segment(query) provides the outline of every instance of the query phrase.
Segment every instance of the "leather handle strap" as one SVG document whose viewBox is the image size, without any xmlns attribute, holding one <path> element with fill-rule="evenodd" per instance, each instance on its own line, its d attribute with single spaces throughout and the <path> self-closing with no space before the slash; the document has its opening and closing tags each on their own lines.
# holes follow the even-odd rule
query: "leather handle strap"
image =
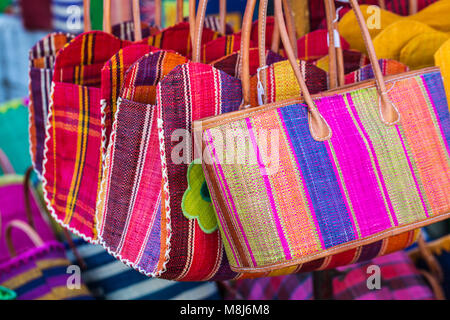
<svg viewBox="0 0 450 320">
<path fill-rule="evenodd" d="M 258 23 L 258 43 L 260 62 L 260 67 L 264 67 L 266 64 L 266 57 L 265 53 L 266 49 L 266 31 L 267 11 L 268 1 L 263 0 L 259 2 Z M 295 21 L 293 14 L 292 8 L 289 0 L 283 0 L 283 6 L 286 13 L 285 19 L 286 19 L 291 46 L 292 46 L 295 54 L 298 58 L 298 52 L 296 32 Z M 273 32 L 272 36 L 271 47 L 271 51 L 278 53 L 280 44 L 280 36 L 277 22 L 275 23 Z M 246 44 L 250 46 L 250 43 Z"/>
<path fill-rule="evenodd" d="M 336 36 L 333 21 L 335 20 L 333 16 L 335 11 L 334 4 L 334 0 L 325 0 L 325 12 L 327 25 L 328 37 L 328 50 L 329 72 L 329 88 L 332 89 L 338 87 L 338 78 L 337 55 L 335 43 L 336 40 L 335 37 Z"/>
<path fill-rule="evenodd" d="M 312 137 L 318 141 L 323 141 L 329 139 L 332 133 L 330 128 L 323 117 L 319 113 L 312 99 L 302 75 L 293 49 L 291 45 L 284 20 L 282 0 L 275 0 L 275 19 L 279 26 L 280 34 L 282 42 L 300 87 L 302 93 L 308 108 L 308 117 L 309 127 Z M 250 104 L 250 89 L 249 56 L 249 46 L 243 44 L 250 42 L 251 26 L 256 0 L 248 0 L 245 11 L 243 21 L 241 47 L 241 51 L 243 56 L 242 63 L 242 81 L 244 104 L 244 108 Z"/>
<path fill-rule="evenodd" d="M 162 26 L 162 0 L 155 0 L 155 25 L 159 28 L 163 27 Z"/>
<path fill-rule="evenodd" d="M 183 21 L 183 7 L 184 3 L 183 0 L 177 0 L 176 3 L 176 22 L 179 23 Z"/>
<path fill-rule="evenodd" d="M 7 246 L 9 252 L 11 257 L 15 257 L 17 254 L 13 244 L 12 237 L 12 229 L 14 228 L 19 229 L 25 233 L 33 243 L 37 247 L 42 246 L 44 243 L 42 239 L 36 231 L 28 224 L 20 220 L 12 220 L 7 224 L 6 228 L 5 235 Z"/>
<path fill-rule="evenodd" d="M 139 41 L 142 40 L 142 31 L 141 24 L 140 9 L 140 5 L 139 0 L 133 0 L 132 5 L 133 18 L 134 26 L 134 31 L 135 41 Z"/>
<path fill-rule="evenodd" d="M 192 62 L 200 62 L 201 44 L 202 34 L 206 12 L 207 0 L 199 0 L 199 4 L 198 9 L 195 15 L 195 0 L 189 0 L 189 15 L 190 29 L 192 48 Z M 225 27 L 226 23 L 225 19 L 226 15 L 226 0 L 220 0 L 219 7 L 221 11 L 219 14 L 220 19 L 221 19 L 220 23 L 223 33 L 225 33 Z M 192 25 L 196 26 L 192 29 Z"/>
<path fill-rule="evenodd" d="M 268 1 L 259 1 L 258 24 L 258 41 L 259 63 L 260 70 L 266 66 L 266 33 L 267 11 Z M 283 0 L 283 5 L 288 14 L 286 14 L 286 19 L 288 26 L 289 38 L 295 54 L 298 58 L 298 51 L 296 33 L 295 21 L 292 13 L 292 9 L 289 0 Z M 278 23 L 274 23 L 274 27 L 271 42 L 271 51 L 275 52 L 279 52 L 280 42 L 280 36 Z M 267 91 L 267 85 L 265 77 L 261 77 L 261 85 L 263 90 L 261 98 L 265 104 L 267 101 L 267 96 L 263 93 Z M 244 45 L 250 46 L 250 43 L 244 43 Z M 243 54 L 242 50 L 239 54 Z M 240 68 L 243 66 L 240 63 Z"/>
<path fill-rule="evenodd" d="M 331 137 L 332 133 L 331 129 L 323 117 L 322 117 L 314 103 L 304 80 L 298 63 L 291 45 L 289 41 L 289 37 L 287 33 L 286 26 L 283 17 L 283 13 L 282 0 L 275 0 L 275 14 L 276 20 L 279 25 L 281 39 L 287 55 L 295 74 L 308 109 L 308 115 L 309 129 L 312 136 L 315 140 L 320 141 L 328 140 Z"/>
<path fill-rule="evenodd" d="M 418 11 L 418 1 L 416 0 L 409 0 L 409 15 L 413 15 L 417 13 Z"/>
<path fill-rule="evenodd" d="M 379 110 L 381 121 L 387 125 L 396 125 L 400 120 L 400 114 L 388 97 L 386 86 L 382 72 L 378 62 L 373 43 L 362 13 L 357 0 L 337 0 L 341 2 L 350 3 L 353 10 L 359 26 L 371 64 L 376 82 L 379 99 Z"/>
<path fill-rule="evenodd" d="M 0 149 L 0 167 L 2 170 L 4 174 L 15 174 L 15 171 L 13 167 L 8 158 L 2 149 Z"/>
<path fill-rule="evenodd" d="M 139 0 L 132 0 L 133 15 L 134 29 L 135 40 L 138 41 L 142 40 L 141 22 L 140 15 L 140 7 Z M 103 31 L 111 34 L 112 32 L 111 12 L 112 8 L 111 4 L 111 0 L 103 0 Z M 84 31 L 87 32 L 92 30 L 90 15 L 90 0 L 83 0 L 84 26 Z M 159 5 L 161 5 L 160 0 L 159 1 Z"/>
<path fill-rule="evenodd" d="M 31 190 L 30 187 L 30 178 L 33 171 L 33 167 L 29 167 L 26 172 L 25 175 L 23 183 L 23 188 L 25 204 L 25 209 L 28 223 L 31 227 L 35 229 L 35 225 L 31 206 L 30 195 Z"/>
<path fill-rule="evenodd" d="M 385 0 L 379 0 L 378 3 L 379 3 L 379 7 L 384 10 L 386 10 L 386 4 Z"/>
<path fill-rule="evenodd" d="M 90 12 L 90 0 L 83 0 L 83 15 L 84 31 L 86 32 L 91 31 L 92 27 L 91 25 Z"/>
</svg>

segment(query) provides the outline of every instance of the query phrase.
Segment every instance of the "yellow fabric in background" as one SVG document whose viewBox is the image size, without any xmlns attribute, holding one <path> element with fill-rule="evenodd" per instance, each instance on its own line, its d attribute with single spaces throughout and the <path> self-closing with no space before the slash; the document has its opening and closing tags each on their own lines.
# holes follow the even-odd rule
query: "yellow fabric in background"
<svg viewBox="0 0 450 320">
<path fill-rule="evenodd" d="M 435 52 L 434 57 L 435 61 L 435 65 L 440 67 L 444 82 L 445 92 L 446 90 L 447 101 L 450 101 L 450 40 L 448 40 Z"/>
<path fill-rule="evenodd" d="M 450 32 L 450 0 L 440 0 L 430 5 L 414 15 L 406 17 L 401 16 L 385 10 L 379 9 L 379 14 L 373 10 L 374 6 L 365 5 L 361 5 L 361 10 L 365 19 L 368 24 L 370 34 L 372 38 L 374 38 L 391 24 L 401 21 L 415 21 L 420 22 L 438 31 L 446 32 Z M 349 43 L 352 49 L 355 49 L 365 53 L 366 51 L 360 30 L 358 26 L 356 18 L 353 11 L 349 11 L 339 22 L 339 32 Z M 378 21 L 380 25 L 376 25 Z"/>
<path fill-rule="evenodd" d="M 403 20 L 394 23 L 388 26 L 373 39 L 374 47 L 378 58 L 392 59 L 399 61 L 400 57 L 400 53 L 404 46 L 407 45 L 410 40 L 419 35 L 426 33 L 439 33 L 427 25 L 416 21 Z"/>
<path fill-rule="evenodd" d="M 450 38 L 450 36 L 444 33 L 438 32 L 433 32 L 431 33 L 426 33 L 420 34 L 416 36 L 412 39 L 401 49 L 399 61 L 409 66 L 411 70 L 435 66 L 434 55 L 439 48 Z"/>
<path fill-rule="evenodd" d="M 309 18 L 310 20 L 308 1 L 306 0 L 289 0 L 291 5 L 296 26 L 297 38 L 301 38 L 306 34 L 310 32 Z"/>
</svg>

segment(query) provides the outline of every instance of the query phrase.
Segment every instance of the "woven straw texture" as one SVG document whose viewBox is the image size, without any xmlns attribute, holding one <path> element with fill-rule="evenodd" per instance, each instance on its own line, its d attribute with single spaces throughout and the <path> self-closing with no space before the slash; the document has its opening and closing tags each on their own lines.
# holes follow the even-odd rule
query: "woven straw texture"
<svg viewBox="0 0 450 320">
<path fill-rule="evenodd" d="M 184 193 L 188 187 L 187 180 L 188 166 L 194 159 L 190 133 L 192 129 L 192 121 L 205 117 L 237 110 L 242 100 L 242 90 L 240 81 L 210 66 L 198 63 L 188 63 L 177 67 L 157 86 L 158 125 L 160 132 L 160 143 L 164 189 L 163 190 L 163 206 L 171 231 L 169 260 L 166 266 L 167 270 L 161 277 L 187 281 L 196 280 L 221 279 L 230 279 L 235 274 L 229 269 L 218 230 L 208 234 L 203 232 L 195 219 L 187 219 L 183 214 L 181 204 Z M 179 138 L 174 140 L 172 135 L 178 133 L 181 128 L 185 144 L 184 150 L 180 152 Z M 174 160 L 174 156 L 180 155 L 181 159 Z"/>
<path fill-rule="evenodd" d="M 379 120 L 377 90 L 373 87 L 316 99 L 315 103 L 334 134 L 324 143 L 313 140 L 308 129 L 307 112 L 304 105 L 295 104 L 263 111 L 246 118 L 232 119 L 204 131 L 207 160 L 203 165 L 218 217 L 228 258 L 233 269 L 241 271 L 254 271 L 279 268 L 320 257 L 347 247 L 358 246 L 357 240 L 388 236 L 390 231 L 405 231 L 430 218 L 434 221 L 446 218 L 450 210 L 450 164 L 448 150 L 448 142 L 450 135 L 450 120 L 440 72 L 432 71 L 399 79 L 390 87 L 388 95 L 401 114 L 401 123 L 388 127 Z M 221 137 L 229 130 L 238 130 L 237 159 L 223 160 Z M 268 157 L 267 132 L 272 133 L 278 143 L 275 156 Z"/>
<path fill-rule="evenodd" d="M 63 226 L 89 241 L 96 242 L 95 216 L 96 198 L 101 176 L 101 147 L 102 141 L 100 96 L 101 68 L 113 55 L 123 47 L 131 44 L 131 42 L 121 40 L 103 32 L 94 31 L 79 35 L 58 53 L 55 64 L 49 113 L 47 122 L 44 160 L 43 181 L 44 195 L 48 209 L 56 220 Z"/>
<path fill-rule="evenodd" d="M 117 108 L 117 100 L 119 96 L 122 84 L 124 80 L 125 73 L 132 64 L 147 53 L 152 51 L 156 51 L 156 48 L 143 44 L 131 45 L 120 50 L 103 66 L 101 73 L 101 94 L 102 116 L 102 153 L 104 157 L 108 145 L 115 113 Z"/>
<path fill-rule="evenodd" d="M 133 64 L 126 73 L 122 83 L 121 96 L 115 118 L 110 144 L 108 149 L 97 207 L 97 228 L 101 242 L 113 255 L 147 275 L 158 276 L 164 271 L 170 234 L 165 215 L 161 210 L 161 196 L 162 176 L 155 102 L 156 96 L 156 85 L 176 66 L 187 62 L 186 58 L 173 52 L 157 51 L 145 55 Z"/>
</svg>

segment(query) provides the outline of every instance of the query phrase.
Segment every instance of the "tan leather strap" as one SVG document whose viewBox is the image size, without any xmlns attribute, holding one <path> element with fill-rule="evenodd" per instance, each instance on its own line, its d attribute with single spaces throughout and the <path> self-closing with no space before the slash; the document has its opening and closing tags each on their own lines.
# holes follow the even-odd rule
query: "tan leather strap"
<svg viewBox="0 0 450 320">
<path fill-rule="evenodd" d="M 132 4 L 133 8 L 133 14 L 134 30 L 135 40 L 138 41 L 142 40 L 141 21 L 139 8 L 140 10 L 139 0 L 133 0 Z M 103 31 L 112 34 L 111 11 L 112 7 L 111 6 L 111 0 L 103 0 Z M 84 27 L 84 31 L 87 32 L 92 30 L 90 15 L 90 6 L 91 0 L 83 0 Z"/>
<path fill-rule="evenodd" d="M 133 0 L 132 6 L 133 12 L 134 31 L 135 41 L 139 41 L 142 40 L 142 31 L 141 24 L 140 9 L 140 5 L 139 0 Z"/>
<path fill-rule="evenodd" d="M 351 4 L 361 30 L 364 41 L 369 58 L 370 59 L 376 82 L 379 98 L 379 109 L 380 115 L 382 122 L 388 125 L 393 125 L 397 124 L 400 120 L 400 114 L 388 97 L 386 86 L 380 66 L 379 66 L 372 40 L 357 0 L 347 0 Z"/>
<path fill-rule="evenodd" d="M 15 257 L 17 254 L 13 244 L 12 238 L 11 237 L 12 229 L 15 228 L 19 229 L 25 233 L 33 243 L 37 247 L 42 246 L 44 243 L 42 239 L 36 231 L 28 224 L 20 220 L 12 220 L 7 224 L 6 228 L 5 235 L 7 246 L 9 252 L 11 257 Z"/>
<path fill-rule="evenodd" d="M 190 8 L 189 20 L 192 25 L 193 18 L 196 16 L 194 26 L 195 24 L 194 37 L 191 36 L 192 40 L 192 45 L 193 49 L 192 60 L 194 62 L 200 62 L 201 44 L 202 34 L 206 12 L 207 0 L 199 0 L 199 6 L 196 14 L 192 15 L 192 12 L 195 12 L 195 0 L 190 0 L 189 10 Z M 225 23 L 226 11 L 224 12 L 220 12 L 219 15 L 221 21 L 220 23 L 223 27 Z M 222 10 L 226 9 L 226 3 L 221 3 L 227 0 L 220 0 L 219 8 Z"/>
<path fill-rule="evenodd" d="M 268 1 L 267 0 L 263 1 L 259 1 L 258 26 L 258 41 L 259 63 L 260 70 L 266 66 L 266 41 L 267 11 Z M 288 25 L 289 38 L 295 54 L 298 58 L 298 51 L 296 33 L 295 22 L 294 18 L 292 14 L 292 9 L 288 0 L 283 0 L 283 5 L 285 9 L 290 14 L 286 14 L 286 18 Z M 280 45 L 280 37 L 279 28 L 277 23 L 275 22 L 272 36 L 271 47 L 271 51 L 278 53 Z M 262 89 L 265 93 L 267 89 L 265 77 L 261 77 L 261 83 Z M 266 104 L 267 98 L 265 94 L 262 94 L 262 99 Z M 244 43 L 244 45 L 250 45 L 250 43 Z M 243 54 L 242 50 L 239 54 Z"/>
<path fill-rule="evenodd" d="M 111 12 L 111 0 L 103 0 L 103 31 L 108 33 L 111 34 L 112 32 Z"/>
<path fill-rule="evenodd" d="M 386 5 L 385 0 L 379 0 L 378 3 L 379 3 L 379 7 L 382 9 L 386 10 Z"/>
<path fill-rule="evenodd" d="M 15 171 L 8 158 L 2 149 L 0 149 L 0 167 L 2 170 L 4 174 L 15 174 Z"/>
<path fill-rule="evenodd" d="M 84 31 L 86 32 L 91 31 L 92 25 L 91 27 L 90 10 L 90 0 L 83 0 L 83 15 Z"/>
<path fill-rule="evenodd" d="M 409 0 L 409 15 L 413 15 L 417 13 L 418 11 L 418 1 L 416 0 Z"/>
<path fill-rule="evenodd" d="M 444 275 L 443 271 L 440 265 L 435 256 L 434 256 L 424 238 L 422 233 L 420 233 L 417 241 L 419 249 L 419 251 L 422 257 L 428 266 L 428 267 L 431 272 L 439 281 L 443 281 Z"/>
<path fill-rule="evenodd" d="M 176 3 L 176 22 L 179 23 L 183 21 L 183 9 L 184 1 L 182 0 L 177 0 Z"/>
<path fill-rule="evenodd" d="M 155 25 L 160 29 L 162 28 L 162 0 L 155 0 L 155 18 L 154 16 L 155 21 Z"/>
<path fill-rule="evenodd" d="M 23 185 L 24 198 L 25 202 L 25 206 L 28 223 L 32 228 L 36 228 L 35 227 L 31 205 L 30 196 L 31 189 L 30 188 L 30 178 L 33 171 L 33 167 L 29 167 L 26 172 L 25 175 Z"/>
<path fill-rule="evenodd" d="M 293 14 L 293 11 L 289 0 L 283 0 L 283 4 L 285 12 L 286 12 L 285 17 L 289 36 L 291 44 L 296 55 L 298 58 L 298 52 L 295 21 Z M 267 10 L 267 1 L 260 1 L 258 23 L 258 29 L 259 39 L 258 39 L 260 55 L 262 51 L 265 56 L 265 37 Z M 277 23 L 275 23 L 271 43 L 271 51 L 278 53 L 280 49 L 280 37 Z M 260 63 L 260 67 L 265 66 L 265 63 L 263 64 Z M 264 41 L 259 41 L 262 39 Z M 264 29 L 264 32 L 261 30 Z M 262 43 L 264 46 L 261 46 Z M 262 3 L 266 3 L 262 5 Z"/>
<path fill-rule="evenodd" d="M 334 8 L 334 0 L 325 0 L 325 9 L 327 26 L 328 34 L 328 50 L 329 72 L 329 88 L 332 89 L 338 87 L 337 71 L 338 72 L 336 56 L 335 38 L 334 23 L 333 24 L 334 18 L 335 9 Z"/>
<path fill-rule="evenodd" d="M 419 270 L 419 271 L 425 279 L 426 279 L 430 286 L 437 301 L 438 300 L 446 300 L 445 296 L 444 291 L 440 283 L 436 277 L 430 273 L 424 270 Z"/>
<path fill-rule="evenodd" d="M 301 71 L 292 47 L 289 41 L 289 37 L 287 33 L 286 26 L 284 22 L 282 0 L 275 0 L 275 14 L 276 20 L 279 25 L 281 39 L 287 55 L 293 69 L 301 90 L 303 97 L 308 108 L 308 115 L 309 129 L 312 136 L 315 140 L 320 141 L 328 140 L 332 134 L 331 129 L 323 117 L 322 117 L 314 103 L 301 73 Z"/>
<path fill-rule="evenodd" d="M 319 113 L 312 99 L 302 75 L 293 49 L 290 43 L 290 39 L 287 32 L 283 14 L 283 7 L 282 0 L 275 0 L 275 18 L 279 26 L 281 39 L 286 53 L 293 68 L 302 93 L 308 108 L 309 129 L 313 138 L 318 141 L 323 141 L 329 139 L 332 133 L 330 128 L 323 117 Z M 243 45 L 249 43 L 251 30 L 252 18 L 254 11 L 256 0 L 248 0 L 244 15 L 243 22 L 242 32 L 241 51 L 243 55 L 242 62 L 242 81 L 244 104 L 244 108 L 250 105 L 250 85 L 249 62 L 249 45 Z"/>
</svg>

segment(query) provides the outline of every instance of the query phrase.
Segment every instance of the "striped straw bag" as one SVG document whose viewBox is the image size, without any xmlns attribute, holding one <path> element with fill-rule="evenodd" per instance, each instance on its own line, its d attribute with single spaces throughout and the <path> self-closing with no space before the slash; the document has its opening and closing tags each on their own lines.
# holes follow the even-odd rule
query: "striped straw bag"
<svg viewBox="0 0 450 320">
<path fill-rule="evenodd" d="M 294 272 L 300 264 L 342 252 L 448 218 L 450 214 L 450 167 L 448 144 L 450 121 L 441 75 L 437 68 L 430 68 L 383 78 L 367 28 L 356 0 L 349 0 L 359 21 L 376 79 L 333 90 L 311 97 L 295 60 L 293 50 L 290 46 L 282 12 L 281 0 L 275 0 L 275 9 L 282 39 L 305 100 L 296 99 L 265 105 L 194 122 L 195 135 L 202 136 L 203 168 L 211 198 L 217 213 L 221 233 L 231 268 L 238 272 L 260 273 L 269 271 Z M 248 61 L 243 59 L 243 82 L 244 106 L 250 103 Z M 248 42 L 250 21 L 255 4 L 255 0 L 249 0 L 244 18 L 243 36 Z M 224 137 L 230 130 L 235 133 L 232 147 L 226 148 Z M 276 141 L 269 157 L 267 141 Z M 233 148 L 237 158 L 222 153 Z M 266 138 L 269 132 L 273 138 Z"/>
<path fill-rule="evenodd" d="M 72 273 L 68 267 L 72 264 L 66 258 L 64 245 L 56 241 L 43 241 L 33 228 L 23 221 L 19 220 L 12 220 L 5 227 L 6 232 L 3 236 L 5 237 L 11 257 L 10 259 L 0 263 L 0 285 L 14 291 L 18 300 L 89 300 L 93 299 L 88 289 L 82 281 L 71 281 Z M 13 230 L 22 232 L 34 243 L 33 247 L 21 253 L 17 254 L 11 237 Z"/>
<path fill-rule="evenodd" d="M 46 120 L 47 120 L 49 99 L 54 64 L 57 52 L 73 39 L 73 35 L 61 33 L 51 33 L 40 41 L 30 50 L 29 57 L 30 61 L 29 80 L 29 138 L 31 159 L 34 167 L 39 176 L 42 176 L 42 169 L 44 148 Z"/>
<path fill-rule="evenodd" d="M 166 256 L 169 250 L 171 231 L 167 226 L 167 218 L 161 208 L 161 188 L 162 182 L 158 132 L 155 102 L 156 98 L 156 85 L 176 66 L 188 62 L 186 58 L 176 53 L 161 50 L 146 54 L 132 65 L 125 75 L 115 116 L 110 143 L 106 156 L 100 192 L 98 196 L 97 213 L 97 229 L 101 244 L 112 254 L 123 262 L 148 275 L 158 276 L 165 271 Z"/>
<path fill-rule="evenodd" d="M 29 73 L 29 136 L 30 150 L 33 166 L 38 175 L 42 178 L 42 167 L 45 137 L 45 130 L 48 113 L 48 108 L 51 85 L 53 74 L 53 70 L 57 52 L 70 42 L 76 36 L 68 33 L 57 32 L 48 35 L 33 46 L 29 53 L 30 66 Z M 134 41 L 134 22 L 128 21 L 112 26 L 112 34 L 123 40 L 127 40 Z M 142 36 L 148 36 L 152 33 L 150 29 L 143 25 L 142 31 Z M 54 5 L 60 9 L 54 9 L 59 12 L 64 9 L 59 8 L 58 5 L 63 7 L 69 3 L 62 1 L 65 3 L 57 3 Z"/>
<path fill-rule="evenodd" d="M 95 221 L 96 198 L 101 178 L 101 152 L 102 142 L 101 111 L 101 71 L 105 63 L 122 48 L 131 45 L 130 41 L 121 40 L 108 33 L 100 31 L 90 31 L 79 35 L 66 46 L 58 52 L 55 62 L 46 132 L 43 172 L 43 188 L 45 201 L 51 214 L 62 226 L 89 241 L 96 242 L 97 235 Z M 106 18 L 106 29 L 111 31 L 110 24 Z M 86 29 L 90 23 L 86 21 Z"/>
</svg>

